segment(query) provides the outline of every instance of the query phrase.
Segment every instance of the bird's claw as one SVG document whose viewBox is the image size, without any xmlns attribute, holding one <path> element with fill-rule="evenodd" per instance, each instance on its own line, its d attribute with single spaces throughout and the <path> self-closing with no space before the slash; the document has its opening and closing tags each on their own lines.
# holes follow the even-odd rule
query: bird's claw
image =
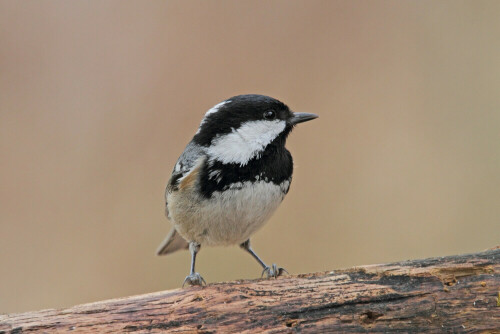
<svg viewBox="0 0 500 334">
<path fill-rule="evenodd" d="M 202 276 L 198 273 L 193 273 L 186 277 L 183 283 L 183 288 L 186 283 L 190 286 L 201 286 L 206 285 L 206 283 Z"/>
<path fill-rule="evenodd" d="M 269 278 L 273 277 L 276 278 L 279 276 L 281 276 L 284 272 L 288 274 L 289 274 L 287 270 L 283 268 L 279 267 L 278 268 L 276 264 L 272 264 L 272 267 L 266 266 L 262 272 L 261 277 L 263 277 L 265 273 L 266 275 L 266 277 Z"/>
</svg>

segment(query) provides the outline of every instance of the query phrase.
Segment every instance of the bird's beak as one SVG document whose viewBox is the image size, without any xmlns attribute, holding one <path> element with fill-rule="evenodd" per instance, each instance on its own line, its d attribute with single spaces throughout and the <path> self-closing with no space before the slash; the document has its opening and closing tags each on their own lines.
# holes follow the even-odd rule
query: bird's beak
<svg viewBox="0 0 500 334">
<path fill-rule="evenodd" d="M 293 125 L 311 120 L 318 118 L 319 116 L 315 114 L 311 113 L 305 113 L 295 112 L 294 111 L 293 116 L 290 120 L 290 123 Z"/>
</svg>

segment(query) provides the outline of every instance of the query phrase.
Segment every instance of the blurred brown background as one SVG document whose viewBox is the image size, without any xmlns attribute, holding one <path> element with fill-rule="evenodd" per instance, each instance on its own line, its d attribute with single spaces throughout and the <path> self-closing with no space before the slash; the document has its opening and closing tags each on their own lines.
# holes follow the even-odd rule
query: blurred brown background
<svg viewBox="0 0 500 334">
<path fill-rule="evenodd" d="M 297 128 L 287 142 L 297 164 L 291 191 L 274 217 L 253 239 L 254 247 L 266 261 L 279 263 L 293 273 L 329 270 L 349 266 L 477 251 L 500 244 L 500 1 L 13 1 L 0 2 L 0 312 L 13 312 L 55 307 L 179 287 L 190 269 L 188 251 L 159 259 L 154 251 L 170 227 L 163 214 L 163 191 L 174 163 L 197 128 L 205 111 L 225 98 L 242 93 L 262 93 L 284 100 L 293 110 L 318 113 L 320 118 Z M 261 270 L 255 261 L 237 247 L 202 249 L 197 268 L 209 282 L 259 277 Z"/>
</svg>

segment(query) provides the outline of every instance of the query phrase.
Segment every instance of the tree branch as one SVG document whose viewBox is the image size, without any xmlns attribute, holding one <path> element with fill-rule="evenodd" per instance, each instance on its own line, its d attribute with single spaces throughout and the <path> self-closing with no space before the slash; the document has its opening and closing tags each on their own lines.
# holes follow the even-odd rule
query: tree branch
<svg viewBox="0 0 500 334">
<path fill-rule="evenodd" d="M 500 330 L 500 248 L 472 254 L 408 261 L 390 264 L 364 266 L 327 272 L 289 276 L 275 280 L 248 280 L 211 284 L 202 288 L 197 287 L 172 290 L 81 305 L 61 310 L 46 310 L 16 314 L 0 315 L 0 333 L 14 333 L 27 331 L 120 332 L 152 332 L 166 330 L 204 333 L 221 332 L 330 332 L 400 332 L 404 331 L 457 332 Z"/>
</svg>

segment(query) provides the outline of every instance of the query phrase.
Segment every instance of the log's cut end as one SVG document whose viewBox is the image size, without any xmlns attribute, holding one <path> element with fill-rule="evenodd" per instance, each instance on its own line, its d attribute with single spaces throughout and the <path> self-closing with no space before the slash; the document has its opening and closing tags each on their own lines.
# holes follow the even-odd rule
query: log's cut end
<svg viewBox="0 0 500 334">
<path fill-rule="evenodd" d="M 0 316 L 0 333 L 69 331 L 76 332 L 154 332 L 169 330 L 176 332 L 204 333 L 227 332 L 257 332 L 272 333 L 307 332 L 317 333 L 332 332 L 500 332 L 500 247 L 486 251 L 472 254 L 408 261 L 390 264 L 372 265 L 319 273 L 299 275 L 267 280 L 249 280 L 212 284 L 207 286 L 173 290 L 81 305 L 61 310 L 48 310 Z"/>
</svg>

